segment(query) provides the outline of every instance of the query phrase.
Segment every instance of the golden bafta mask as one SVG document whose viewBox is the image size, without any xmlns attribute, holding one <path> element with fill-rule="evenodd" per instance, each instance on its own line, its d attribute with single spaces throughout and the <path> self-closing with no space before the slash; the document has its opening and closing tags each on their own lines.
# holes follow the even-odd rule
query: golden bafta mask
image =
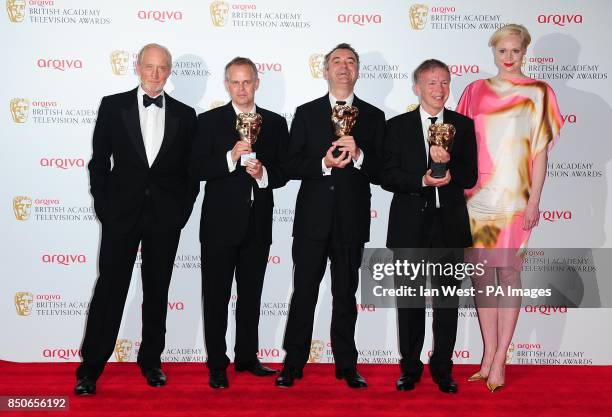
<svg viewBox="0 0 612 417">
<path fill-rule="evenodd" d="M 213 1 L 210 6 L 210 12 L 213 25 L 219 27 L 224 26 L 227 24 L 229 13 L 229 6 L 226 2 L 222 1 Z"/>
<path fill-rule="evenodd" d="M 212 109 L 220 107 L 224 105 L 225 103 L 223 101 L 217 100 L 215 100 L 210 103 L 210 109 Z"/>
<path fill-rule="evenodd" d="M 116 343 L 114 351 L 116 360 L 118 362 L 125 362 L 129 361 L 132 348 L 133 345 L 131 341 L 127 339 L 118 339 Z"/>
<path fill-rule="evenodd" d="M 125 51 L 121 50 L 116 50 L 111 52 L 110 57 L 110 61 L 112 70 L 114 75 L 126 75 L 128 70 L 129 58 L 129 53 Z"/>
<path fill-rule="evenodd" d="M 262 122 L 262 118 L 260 114 L 256 113 L 241 113 L 237 115 L 236 124 L 236 129 L 239 134 L 241 140 L 245 141 L 252 145 L 257 141 L 257 137 L 260 131 Z"/>
<path fill-rule="evenodd" d="M 7 12 L 10 22 L 22 22 L 25 16 L 25 12 L 26 0 L 6 0 L 6 6 Z"/>
<path fill-rule="evenodd" d="M 418 104 L 412 103 L 414 104 L 409 104 L 406 108 L 406 112 L 410 112 L 414 110 L 418 107 Z"/>
<path fill-rule="evenodd" d="M 410 21 L 412 29 L 417 30 L 423 30 L 427 22 L 428 10 L 428 6 L 423 4 L 414 4 L 409 8 Z"/>
<path fill-rule="evenodd" d="M 456 128 L 451 124 L 444 123 L 442 124 L 430 124 L 428 131 L 428 141 L 430 146 L 439 146 L 443 148 L 448 152 L 451 150 L 455 134 L 456 134 Z M 446 163 L 431 161 L 431 176 L 434 178 L 444 178 L 447 170 Z"/>
<path fill-rule="evenodd" d="M 248 142 L 251 146 L 255 144 L 262 125 L 262 118 L 260 114 L 256 113 L 241 113 L 237 115 L 236 124 L 236 128 L 241 140 Z M 250 152 L 250 153 L 241 155 L 241 165 L 245 166 L 247 160 L 256 158 L 256 152 Z"/>
<path fill-rule="evenodd" d="M 312 54 L 309 58 L 309 66 L 312 77 L 319 79 L 324 77 L 324 54 Z"/>
<path fill-rule="evenodd" d="M 508 348 L 506 356 L 506 364 L 512 364 L 513 357 L 514 355 L 515 347 L 514 343 L 511 343 Z"/>
<path fill-rule="evenodd" d="M 16 123 L 24 123 L 27 121 L 29 106 L 29 101 L 24 98 L 13 98 L 10 102 L 10 109 L 13 120 Z"/>
<path fill-rule="evenodd" d="M 24 221 L 29 219 L 31 213 L 32 201 L 31 197 L 23 196 L 17 196 L 13 198 L 13 209 L 16 220 Z"/>
<path fill-rule="evenodd" d="M 27 316 L 31 314 L 33 302 L 34 297 L 32 293 L 28 292 L 16 292 L 14 298 L 14 302 L 17 314 L 20 316 Z"/>
<path fill-rule="evenodd" d="M 346 105 L 335 105 L 332 110 L 332 114 L 331 118 L 334 128 L 334 132 L 337 137 L 349 135 L 356 122 L 359 111 L 357 107 Z"/>
<path fill-rule="evenodd" d="M 319 362 L 322 356 L 325 347 L 325 343 L 321 340 L 317 340 L 313 339 L 311 342 L 310 352 L 309 354 L 308 363 L 315 363 Z"/>
</svg>

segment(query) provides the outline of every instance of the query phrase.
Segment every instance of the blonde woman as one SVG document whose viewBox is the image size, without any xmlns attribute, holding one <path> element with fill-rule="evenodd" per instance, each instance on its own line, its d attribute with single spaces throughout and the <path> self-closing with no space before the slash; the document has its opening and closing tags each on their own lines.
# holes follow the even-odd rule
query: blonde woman
<svg viewBox="0 0 612 417">
<path fill-rule="evenodd" d="M 497 30 L 489 39 L 498 73 L 492 78 L 475 81 L 466 87 L 456 111 L 474 119 L 478 151 L 478 179 L 475 187 L 466 191 L 467 202 L 474 247 L 492 249 L 487 256 L 486 274 L 473 280 L 476 288 L 497 283 L 505 288 L 519 288 L 521 261 L 519 254 L 527 245 L 531 230 L 538 224 L 540 198 L 546 174 L 548 151 L 556 141 L 563 123 L 553 90 L 544 82 L 528 78 L 522 71 L 522 65 L 531 36 L 523 25 L 509 24 Z M 504 386 L 506 353 L 512 339 L 520 309 L 520 298 L 503 297 L 493 302 L 489 299 L 486 304 L 476 299 L 479 321 L 484 343 L 484 351 L 480 370 L 470 380 L 485 380 L 491 393 Z"/>
</svg>

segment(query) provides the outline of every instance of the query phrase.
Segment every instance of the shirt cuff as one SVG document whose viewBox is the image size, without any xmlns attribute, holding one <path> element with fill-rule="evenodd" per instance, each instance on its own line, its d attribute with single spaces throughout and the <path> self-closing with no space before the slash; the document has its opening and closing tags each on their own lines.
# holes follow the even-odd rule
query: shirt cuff
<svg viewBox="0 0 612 417">
<path fill-rule="evenodd" d="M 356 161 L 354 158 L 353 161 L 353 167 L 360 170 L 363 163 L 364 157 L 364 152 L 360 150 L 360 154 Z"/>
<path fill-rule="evenodd" d="M 322 166 L 322 170 L 323 176 L 327 176 L 331 175 L 332 169 L 330 166 L 329 168 L 325 165 L 324 158 L 322 158 L 322 163 L 321 161 Z"/>
<path fill-rule="evenodd" d="M 262 164 L 262 175 L 261 179 L 255 179 L 260 189 L 261 188 L 266 188 L 268 185 L 268 177 L 266 168 Z"/>
<path fill-rule="evenodd" d="M 231 157 L 231 150 L 229 150 L 226 154 L 227 163 L 228 167 L 230 173 L 234 171 L 235 170 L 237 165 L 237 161 L 233 161 Z"/>
</svg>

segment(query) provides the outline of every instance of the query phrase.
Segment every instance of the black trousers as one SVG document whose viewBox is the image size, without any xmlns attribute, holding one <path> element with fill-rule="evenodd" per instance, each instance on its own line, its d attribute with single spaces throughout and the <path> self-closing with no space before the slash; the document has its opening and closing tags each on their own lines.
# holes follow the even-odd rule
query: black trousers
<svg viewBox="0 0 612 417">
<path fill-rule="evenodd" d="M 357 290 L 359 279 L 358 270 L 360 266 L 363 250 L 363 243 L 342 243 L 331 240 L 325 241 L 316 241 L 305 238 L 295 237 L 293 243 L 292 252 L 294 265 L 293 290 L 283 346 L 286 352 L 285 365 L 302 369 L 309 357 L 315 311 L 320 284 L 325 272 L 328 258 L 330 259 L 332 294 L 331 346 L 337 369 L 348 369 L 356 366 L 358 354 L 354 338 L 357 313 L 355 294 Z"/>
<path fill-rule="evenodd" d="M 225 339 L 228 320 L 228 304 L 230 300 L 232 283 L 235 274 L 237 288 L 236 317 L 235 362 L 248 365 L 257 361 L 261 293 L 269 255 L 270 243 L 260 241 L 257 235 L 253 217 L 254 209 L 251 207 L 248 231 L 240 244 L 235 246 L 201 245 L 202 265 L 202 282 L 205 344 L 207 351 L 207 367 L 212 370 L 226 369 L 230 361 L 226 354 L 227 348 Z"/>
<path fill-rule="evenodd" d="M 410 307 L 397 308 L 399 346 L 401 358 L 400 364 L 402 371 L 416 377 L 420 377 L 423 369 L 423 363 L 420 358 L 424 342 L 426 314 L 425 305 L 425 297 L 410 297 Z M 458 319 L 458 297 L 432 297 L 433 307 L 433 351 L 429 362 L 432 375 L 441 375 L 450 373 L 452 368 L 452 355 L 455 343 Z M 421 248 L 445 248 L 439 209 L 426 209 L 424 233 Z M 444 263 L 456 263 L 462 261 L 463 251 L 422 251 L 426 260 Z M 459 286 L 459 282 L 453 277 L 442 277 L 433 275 L 431 279 L 431 288 L 438 288 L 442 294 L 441 286 Z M 412 284 L 418 291 L 420 287 L 426 287 L 426 276 L 419 276 Z M 399 252 L 402 258 L 401 251 L 396 251 L 396 259 Z"/>
<path fill-rule="evenodd" d="M 159 227 L 149 199 L 145 204 L 142 214 L 134 229 L 126 233 L 118 233 L 113 230 L 112 225 L 103 225 L 99 259 L 99 274 L 91 301 L 81 350 L 83 361 L 77 370 L 77 378 L 87 376 L 97 379 L 102 372 L 107 361 L 114 351 L 139 244 L 142 242 L 142 262 L 141 269 L 143 294 L 142 313 L 142 337 L 137 359 L 139 366 L 144 370 L 161 366 L 160 358 L 164 349 L 169 286 L 181 230 L 164 230 Z"/>
</svg>

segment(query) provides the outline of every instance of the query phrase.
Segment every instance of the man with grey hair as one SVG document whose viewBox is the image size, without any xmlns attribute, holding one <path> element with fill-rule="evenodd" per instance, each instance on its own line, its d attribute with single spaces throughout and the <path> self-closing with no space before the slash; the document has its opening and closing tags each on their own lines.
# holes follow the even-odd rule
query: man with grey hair
<svg viewBox="0 0 612 417">
<path fill-rule="evenodd" d="M 236 312 L 235 371 L 247 371 L 258 377 L 273 375 L 277 372 L 261 364 L 258 359 L 258 330 L 261 295 L 272 236 L 273 190 L 285 185 L 287 181 L 280 168 L 281 150 L 287 142 L 288 132 L 286 120 L 282 116 L 255 105 L 255 94 L 260 82 L 255 64 L 248 58 L 236 57 L 225 66 L 225 87 L 231 97 L 228 103 L 199 115 L 198 126 L 190 169 L 192 176 L 198 181 L 206 181 L 200 228 L 204 325 L 210 388 L 229 388 L 226 370 L 229 364 L 225 339 L 227 327 L 228 305 L 230 300 L 232 283 L 235 275 L 237 291 Z M 238 129 L 256 137 L 256 141 L 240 140 Z M 237 118 L 245 119 L 237 126 Z"/>
<path fill-rule="evenodd" d="M 77 371 L 77 381 L 74 390 L 77 395 L 93 394 L 96 390 L 96 382 L 115 347 L 127 294 L 137 254 L 141 245 L 143 298 L 142 307 L 142 336 L 137 361 L 148 384 L 152 386 L 165 386 L 166 377 L 161 369 L 161 355 L 164 349 L 169 286 L 181 230 L 188 220 L 199 189 L 198 183 L 189 180 L 188 165 L 196 122 L 195 110 L 174 99 L 164 92 L 164 86 L 171 72 L 171 55 L 164 46 L 148 43 L 139 53 L 136 69 L 140 79 L 140 85 L 133 90 L 104 97 L 101 102 L 93 135 L 93 154 L 88 166 L 95 212 L 102 226 L 99 260 L 99 274 L 91 301 L 81 350 L 83 361 Z"/>
<path fill-rule="evenodd" d="M 380 169 L 385 117 L 382 111 L 355 96 L 354 87 L 359 75 L 359 55 L 349 44 L 342 43 L 333 48 L 325 57 L 324 76 L 328 83 L 328 93 L 322 97 L 298 107 L 292 123 L 285 167 L 285 171 L 291 179 L 302 180 L 296 204 L 293 232 L 294 287 L 283 345 L 286 352 L 283 371 L 276 381 L 276 386 L 289 387 L 300 377 L 309 355 L 318 289 L 330 259 L 332 301 L 331 344 L 336 366 L 336 378 L 345 380 L 350 388 L 363 388 L 368 386 L 356 369 L 358 354 L 354 339 L 357 311 L 355 294 L 358 286 L 358 273 L 364 245 L 369 239 L 370 219 L 370 183 L 377 183 Z M 332 122 L 332 109 L 337 105 L 346 105 L 358 108 L 356 122 L 351 132 L 336 138 Z"/>
</svg>

